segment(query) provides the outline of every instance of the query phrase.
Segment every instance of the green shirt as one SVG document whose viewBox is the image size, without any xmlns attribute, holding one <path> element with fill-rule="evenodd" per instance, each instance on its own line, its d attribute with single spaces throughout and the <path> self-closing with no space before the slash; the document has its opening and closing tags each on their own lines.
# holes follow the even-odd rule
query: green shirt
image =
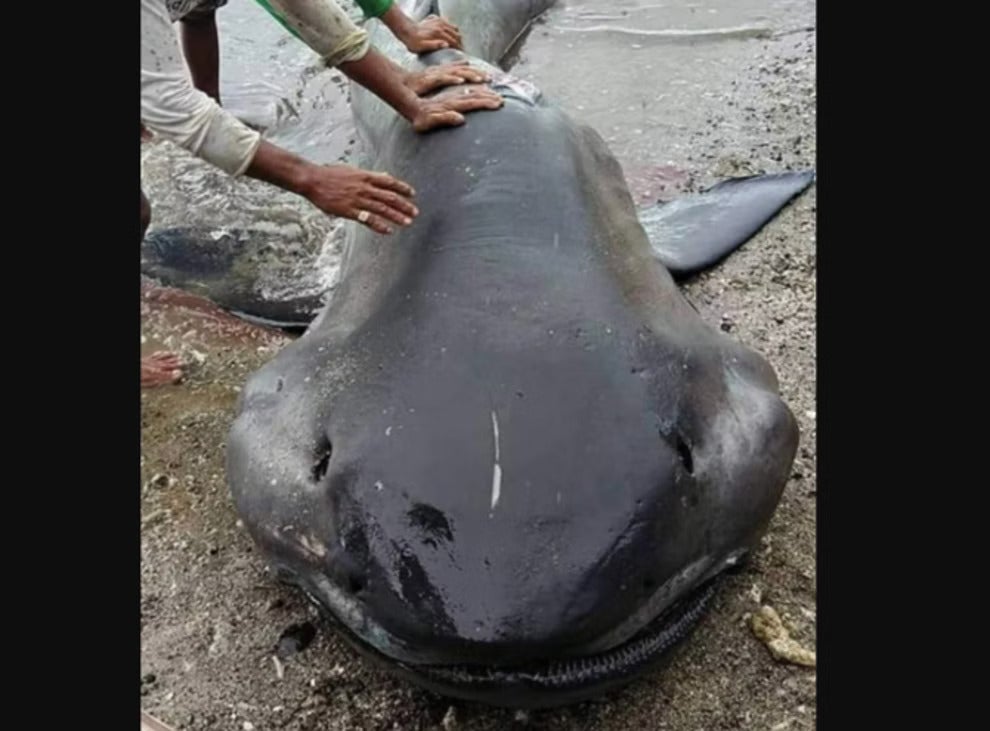
<svg viewBox="0 0 990 731">
<path fill-rule="evenodd" d="M 379 17 L 389 10 L 393 4 L 394 0 L 354 0 L 361 9 L 367 18 L 375 18 Z"/>
</svg>

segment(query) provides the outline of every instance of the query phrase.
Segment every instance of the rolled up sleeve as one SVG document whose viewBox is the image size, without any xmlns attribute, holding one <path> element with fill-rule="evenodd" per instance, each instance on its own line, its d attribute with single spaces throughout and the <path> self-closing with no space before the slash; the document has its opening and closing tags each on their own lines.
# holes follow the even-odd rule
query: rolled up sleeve
<svg viewBox="0 0 990 731">
<path fill-rule="evenodd" d="M 368 33 L 357 26 L 344 10 L 331 0 L 266 0 L 272 11 L 294 30 L 297 36 L 324 59 L 328 65 L 333 66 L 362 59 L 371 47 Z"/>
<path fill-rule="evenodd" d="M 261 142 L 261 135 L 224 110 L 211 98 L 194 87 L 188 74 L 164 0 L 141 0 L 141 96 L 142 122 L 151 130 L 232 175 L 241 175 L 248 168 Z"/>
</svg>

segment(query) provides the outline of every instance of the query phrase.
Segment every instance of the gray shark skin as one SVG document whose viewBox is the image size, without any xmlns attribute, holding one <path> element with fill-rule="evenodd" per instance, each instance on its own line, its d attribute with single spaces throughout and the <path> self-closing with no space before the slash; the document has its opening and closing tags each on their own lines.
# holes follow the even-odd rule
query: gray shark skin
<svg viewBox="0 0 990 731">
<path fill-rule="evenodd" d="M 293 277 L 285 272 L 317 271 L 320 252 L 273 241 L 268 233 L 246 231 L 218 232 L 190 227 L 153 231 L 142 242 L 142 273 L 165 284 L 202 296 L 245 319 L 295 332 L 305 330 L 323 310 L 333 291 L 314 288 L 313 282 Z M 683 280 L 718 263 L 751 238 L 815 180 L 812 171 L 767 174 L 728 179 L 703 192 L 639 208 L 637 214 L 656 257 L 675 279 Z M 279 278 L 280 292 L 265 292 L 262 281 Z"/>
<path fill-rule="evenodd" d="M 575 702 L 620 686 L 663 660 L 703 617 L 720 575 L 741 563 L 763 534 L 781 497 L 797 448 L 799 431 L 768 362 L 699 318 L 651 247 L 620 169 L 601 137 L 495 65 L 549 2 L 530 0 L 465 0 L 438 7 L 464 33 L 466 54 L 448 50 L 414 58 L 375 22 L 370 24 L 375 46 L 409 69 L 465 57 L 489 71 L 507 103 L 499 111 L 471 114 L 465 126 L 420 136 L 370 93 L 352 89 L 354 113 L 371 169 L 386 170 L 414 186 L 420 215 L 413 225 L 387 238 L 350 226 L 341 276 L 332 300 L 306 332 L 248 380 L 228 442 L 228 479 L 235 505 L 246 527 L 280 577 L 302 589 L 360 651 L 414 682 L 440 693 L 504 706 L 539 707 Z M 411 16 L 422 17 L 430 6 L 405 4 Z"/>
</svg>

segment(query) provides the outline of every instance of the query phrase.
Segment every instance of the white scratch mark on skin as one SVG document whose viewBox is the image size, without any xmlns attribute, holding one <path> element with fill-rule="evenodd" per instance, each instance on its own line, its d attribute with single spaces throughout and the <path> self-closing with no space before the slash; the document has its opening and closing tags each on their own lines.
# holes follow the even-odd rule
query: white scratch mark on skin
<svg viewBox="0 0 990 731">
<path fill-rule="evenodd" d="M 386 428 L 385 433 L 386 436 L 390 436 L 391 430 L 392 430 L 392 426 L 391 425 Z"/>
<path fill-rule="evenodd" d="M 494 458 L 492 484 L 491 509 L 494 510 L 500 498 L 501 478 L 502 474 L 500 464 L 500 441 L 498 421 L 496 411 L 491 411 L 493 429 L 494 447 Z"/>
<path fill-rule="evenodd" d="M 496 462 L 493 466 L 492 498 L 491 507 L 493 511 L 497 505 L 500 496 L 501 474 L 501 466 Z"/>
<path fill-rule="evenodd" d="M 559 233 L 555 231 L 554 238 L 554 244 L 553 242 L 554 249 L 558 249 L 559 247 Z"/>
<path fill-rule="evenodd" d="M 319 558 L 324 558 L 327 553 L 326 547 L 314 538 L 304 535 L 300 535 L 298 538 L 299 543 L 310 553 Z"/>
</svg>

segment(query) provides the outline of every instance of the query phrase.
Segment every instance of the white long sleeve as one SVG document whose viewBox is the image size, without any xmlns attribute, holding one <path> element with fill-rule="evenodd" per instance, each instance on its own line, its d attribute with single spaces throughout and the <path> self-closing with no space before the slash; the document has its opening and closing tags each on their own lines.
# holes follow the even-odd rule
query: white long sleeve
<svg viewBox="0 0 990 731">
<path fill-rule="evenodd" d="M 261 141 L 261 135 L 224 110 L 210 97 L 193 86 L 182 56 L 165 0 L 141 0 L 141 117 L 144 124 L 158 134 L 232 175 L 240 175 L 248 168 Z"/>
</svg>

